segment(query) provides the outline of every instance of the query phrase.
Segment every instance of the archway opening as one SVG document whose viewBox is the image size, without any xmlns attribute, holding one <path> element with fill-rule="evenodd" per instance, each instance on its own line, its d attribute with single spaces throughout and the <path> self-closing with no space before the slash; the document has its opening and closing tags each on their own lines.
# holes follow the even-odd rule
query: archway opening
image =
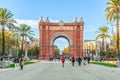
<svg viewBox="0 0 120 80">
<path fill-rule="evenodd" d="M 57 58 L 61 56 L 62 55 L 67 56 L 65 57 L 69 57 L 70 49 L 69 45 L 70 47 L 70 42 L 69 41 L 66 37 L 62 36 L 58 36 L 60 37 L 56 37 L 53 42 L 53 52 L 54 58 Z"/>
</svg>

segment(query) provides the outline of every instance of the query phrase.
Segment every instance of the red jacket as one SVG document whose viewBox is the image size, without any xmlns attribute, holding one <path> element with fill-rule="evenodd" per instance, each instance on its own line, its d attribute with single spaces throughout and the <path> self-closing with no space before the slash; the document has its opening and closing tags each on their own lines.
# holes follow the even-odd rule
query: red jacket
<svg viewBox="0 0 120 80">
<path fill-rule="evenodd" d="M 66 62 L 65 61 L 65 58 L 63 56 L 61 59 L 62 63 Z"/>
</svg>

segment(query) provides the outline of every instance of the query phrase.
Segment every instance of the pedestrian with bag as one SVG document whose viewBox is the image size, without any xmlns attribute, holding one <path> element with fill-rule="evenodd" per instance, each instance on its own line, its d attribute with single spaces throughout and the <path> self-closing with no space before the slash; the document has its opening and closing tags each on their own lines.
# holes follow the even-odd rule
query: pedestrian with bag
<svg viewBox="0 0 120 80">
<path fill-rule="evenodd" d="M 75 60 L 74 55 L 71 60 L 72 62 L 72 66 L 74 66 Z"/>
<path fill-rule="evenodd" d="M 23 70 L 24 63 L 24 59 L 22 57 L 20 60 L 20 69 Z"/>
</svg>

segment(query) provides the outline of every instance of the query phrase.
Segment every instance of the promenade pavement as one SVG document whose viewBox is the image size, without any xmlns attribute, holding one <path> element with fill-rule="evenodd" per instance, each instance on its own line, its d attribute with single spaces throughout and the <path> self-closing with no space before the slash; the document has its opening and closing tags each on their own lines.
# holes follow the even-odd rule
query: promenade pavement
<svg viewBox="0 0 120 80">
<path fill-rule="evenodd" d="M 38 62 L 34 64 L 24 66 L 24 69 L 22 70 L 20 70 L 20 68 L 15 69 L 11 69 L 7 71 L 4 71 L 0 72 L 0 80 L 120 80 L 120 68 L 113 68 L 101 66 L 97 65 L 89 64 L 85 66 L 84 65 L 80 66 L 78 66 L 77 62 L 73 68 L 70 62 L 66 62 L 64 68 L 61 67 L 61 63 L 59 62 L 54 62 L 40 61 L 42 62 Z"/>
</svg>

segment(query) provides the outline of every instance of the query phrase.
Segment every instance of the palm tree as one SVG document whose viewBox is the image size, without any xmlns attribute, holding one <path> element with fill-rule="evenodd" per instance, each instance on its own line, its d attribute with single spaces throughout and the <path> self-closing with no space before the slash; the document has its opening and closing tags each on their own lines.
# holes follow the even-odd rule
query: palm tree
<svg viewBox="0 0 120 80">
<path fill-rule="evenodd" d="M 16 31 L 17 33 L 21 38 L 21 54 L 19 56 L 23 55 L 23 47 L 25 39 L 27 39 L 27 37 L 30 41 L 33 40 L 34 36 L 33 38 L 34 34 L 34 33 L 31 29 L 31 27 L 25 24 L 20 24 L 20 26 L 18 27 L 16 27 Z"/>
<path fill-rule="evenodd" d="M 11 25 L 12 27 L 14 22 L 15 24 L 15 20 L 11 17 L 13 17 L 13 15 L 9 10 L 2 8 L 0 8 L 0 25 L 2 25 L 2 56 L 4 56 L 5 52 L 5 42 L 4 44 L 5 40 L 4 32 L 5 30 L 5 26 L 7 26 L 9 28 Z"/>
<path fill-rule="evenodd" d="M 117 50 L 117 54 L 119 54 L 119 27 L 120 13 L 120 0 L 109 0 L 107 3 L 108 5 L 105 10 L 106 12 L 106 19 L 111 22 L 116 22 L 116 27 L 117 41 L 116 46 Z M 120 60 L 120 57 L 119 58 Z"/>
<path fill-rule="evenodd" d="M 96 36 L 96 40 L 100 38 L 102 39 L 102 49 L 101 47 L 103 53 L 104 50 L 106 50 L 104 43 L 105 43 L 105 38 L 110 38 L 110 35 L 106 34 L 108 33 L 108 27 L 106 26 L 101 26 L 99 29 L 98 33 L 100 33 Z"/>
<path fill-rule="evenodd" d="M 20 37 L 18 32 L 15 31 L 17 30 L 14 30 L 12 38 L 13 38 L 15 42 L 15 46 L 17 57 L 18 55 L 19 44 L 20 40 L 19 41 Z"/>
</svg>

